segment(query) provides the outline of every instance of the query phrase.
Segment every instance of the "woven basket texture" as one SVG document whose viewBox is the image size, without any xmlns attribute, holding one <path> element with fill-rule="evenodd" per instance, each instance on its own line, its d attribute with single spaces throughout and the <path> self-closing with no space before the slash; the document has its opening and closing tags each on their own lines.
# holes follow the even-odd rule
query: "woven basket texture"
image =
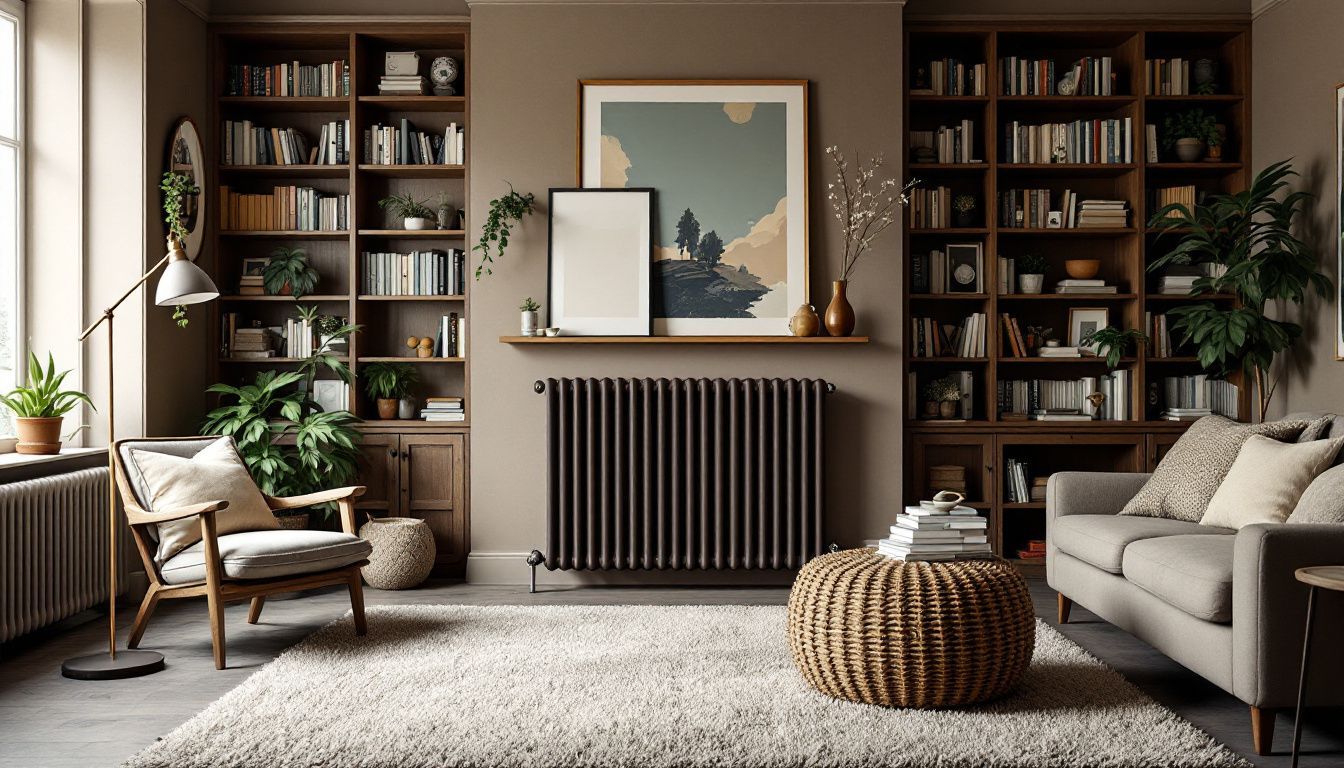
<svg viewBox="0 0 1344 768">
<path fill-rule="evenodd" d="M 365 581 L 373 588 L 387 590 L 409 589 L 420 585 L 428 576 L 434 564 L 436 549 L 432 532 L 423 520 L 412 518 L 372 518 L 359 529 L 359 536 L 374 545 L 368 564 L 361 569 Z"/>
<path fill-rule="evenodd" d="M 1003 696 L 1019 683 L 1031 660 L 1035 639 L 1034 614 L 1026 582 L 1017 569 L 999 558 L 912 564 L 878 555 L 874 549 L 857 549 L 822 555 L 803 566 L 791 591 L 788 608 L 788 631 L 794 662 L 808 683 L 819 691 L 838 698 L 884 706 L 926 708 L 962 706 Z"/>
</svg>

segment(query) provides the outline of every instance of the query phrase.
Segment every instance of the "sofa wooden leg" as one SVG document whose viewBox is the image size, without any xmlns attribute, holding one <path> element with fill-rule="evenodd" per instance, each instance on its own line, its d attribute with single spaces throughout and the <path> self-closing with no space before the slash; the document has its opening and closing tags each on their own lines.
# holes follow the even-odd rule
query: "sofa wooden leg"
<svg viewBox="0 0 1344 768">
<path fill-rule="evenodd" d="M 1070 612 L 1073 605 L 1073 601 L 1061 593 L 1057 593 L 1058 605 L 1058 623 L 1062 625 L 1069 623 Z"/>
<path fill-rule="evenodd" d="M 1259 755 L 1266 756 L 1271 754 L 1274 735 L 1276 710 L 1251 706 L 1250 708 L 1253 744 L 1255 752 Z"/>
<path fill-rule="evenodd" d="M 254 625 L 258 623 L 265 601 L 265 595 L 253 597 L 251 600 L 247 619 L 247 623 Z"/>
</svg>

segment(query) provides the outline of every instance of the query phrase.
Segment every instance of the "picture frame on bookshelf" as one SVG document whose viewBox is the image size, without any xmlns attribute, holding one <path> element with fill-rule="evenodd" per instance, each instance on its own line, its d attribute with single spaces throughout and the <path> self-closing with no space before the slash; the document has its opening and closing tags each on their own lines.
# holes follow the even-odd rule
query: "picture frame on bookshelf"
<svg viewBox="0 0 1344 768">
<path fill-rule="evenodd" d="M 983 293 L 983 245 L 979 243 L 956 243 L 946 245 L 948 269 L 947 292 L 952 293 Z"/>
<path fill-rule="evenodd" d="M 567 335 L 644 336 L 650 335 L 653 250 L 654 189 L 648 188 L 612 189 L 550 189 L 548 207 L 548 320 Z"/>
<path fill-rule="evenodd" d="M 1336 114 L 1336 193 L 1337 215 L 1336 221 L 1337 275 L 1344 276 L 1344 84 L 1340 83 L 1335 90 Z M 1344 277 L 1340 278 L 1336 284 L 1336 360 L 1344 361 Z"/>
<path fill-rule="evenodd" d="M 1069 344 L 1080 349 L 1088 349 L 1095 353 L 1097 350 L 1096 345 L 1084 345 L 1082 340 L 1099 330 L 1109 327 L 1109 314 L 1106 307 L 1070 307 L 1069 312 Z"/>
<path fill-rule="evenodd" d="M 807 166 L 808 80 L 580 80 L 579 85 L 578 182 L 585 188 L 652 187 L 658 189 L 653 269 L 653 331 L 660 335 L 788 335 L 788 318 L 797 307 L 808 302 Z"/>
<path fill-rule="evenodd" d="M 269 259 L 266 257 L 243 257 L 241 260 L 241 266 L 240 275 L 244 277 L 262 277 Z"/>
<path fill-rule="evenodd" d="M 1063 229 L 1063 219 L 1064 215 L 1062 211 L 1051 211 L 1047 213 L 1046 226 L 1047 229 Z"/>
</svg>

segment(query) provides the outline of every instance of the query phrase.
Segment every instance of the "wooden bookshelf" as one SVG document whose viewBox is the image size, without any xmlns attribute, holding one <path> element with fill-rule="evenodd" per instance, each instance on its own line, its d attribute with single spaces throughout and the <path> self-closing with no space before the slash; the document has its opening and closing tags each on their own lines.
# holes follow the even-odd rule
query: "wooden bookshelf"
<svg viewBox="0 0 1344 768">
<path fill-rule="evenodd" d="M 441 131 L 451 122 L 470 128 L 470 35 L 467 23 L 280 22 L 211 24 L 211 111 L 201 127 L 212 176 L 210 237 L 215 279 L 225 294 L 212 312 L 216 344 L 213 381 L 247 383 L 267 365 L 290 370 L 301 361 L 286 358 L 234 359 L 223 356 L 221 321 L 227 311 L 272 327 L 295 315 L 295 305 L 319 305 L 323 314 L 340 314 L 363 328 L 350 341 L 346 359 L 355 378 L 351 393 L 351 410 L 362 419 L 364 465 L 360 482 L 370 487 L 360 506 L 375 514 L 426 518 L 437 539 L 437 574 L 458 577 L 464 572 L 469 528 L 466 485 L 470 406 L 470 345 L 467 358 L 418 358 L 404 344 L 409 336 L 434 336 L 442 315 L 470 316 L 470 278 L 463 294 L 447 296 L 369 296 L 360 293 L 361 252 L 464 248 L 468 225 L 456 230 L 406 231 L 375 204 L 379 198 L 407 192 L 432 203 L 441 190 L 458 210 L 467 209 L 470 172 L 466 165 L 375 165 L 365 162 L 361 139 L 369 125 L 409 119 L 419 131 Z M 275 186 L 309 186 L 329 194 L 350 195 L 348 232 L 221 230 L 218 200 L 220 184 L 240 192 L 265 193 Z M 350 161 L 340 165 L 224 165 L 220 146 L 222 121 L 246 119 L 264 127 L 295 128 L 315 144 L 324 123 L 350 120 Z M 467 421 L 379 420 L 375 403 L 364 394 L 361 368 L 381 361 L 413 363 L 420 379 L 414 395 L 463 397 Z M 269 65 L 297 61 L 302 64 L 349 63 L 349 96 L 224 96 L 230 64 Z M 304 248 L 321 276 L 316 293 L 305 297 L 236 295 L 243 257 L 265 257 L 278 245 Z M 419 51 L 423 75 L 435 56 L 450 55 L 461 65 L 456 96 L 380 95 L 377 88 L 386 51 Z"/>
<path fill-rule="evenodd" d="M 1149 471 L 1188 425 L 1161 420 L 1148 397 L 1165 376 L 1200 373 L 1198 358 L 1180 348 L 1173 357 L 1155 358 L 1144 347 L 1118 364 L 1133 377 L 1129 421 L 1040 422 L 1001 418 L 996 398 L 1000 379 L 1073 379 L 1106 371 L 1103 359 L 1015 358 L 1002 333 L 1001 313 L 1010 313 L 1023 325 L 1049 325 L 1066 344 L 1069 307 L 1107 307 L 1110 324 L 1145 330 L 1145 313 L 1160 314 L 1192 298 L 1156 293 L 1157 281 L 1145 268 L 1175 239 L 1161 238 L 1147 224 L 1149 190 L 1191 184 L 1204 193 L 1243 190 L 1250 178 L 1250 24 L 1245 22 L 1003 21 L 964 22 L 929 18 L 908 20 L 905 29 L 906 77 L 935 59 L 954 58 L 968 65 L 986 63 L 986 94 L 953 96 L 913 93 L 910 79 L 904 89 L 904 130 L 930 130 L 969 119 L 975 123 L 975 163 L 904 162 L 904 175 L 978 198 L 980 219 L 975 227 L 904 230 L 904 249 L 909 257 L 956 243 L 983 243 L 985 292 L 974 294 L 911 293 L 911 269 L 907 265 L 902 293 L 903 318 L 932 317 L 947 324 L 979 311 L 988 317 L 985 358 L 903 357 L 906 388 L 904 502 L 928 498 L 927 468 L 944 463 L 967 467 L 968 497 L 982 501 L 995 551 L 1013 560 L 1029 539 L 1044 538 L 1044 504 L 1038 500 L 1009 502 L 1005 484 L 1009 458 L 1028 460 L 1033 477 L 1063 470 Z M 1003 156 L 1006 125 L 1127 117 L 1132 122 L 1132 163 L 1008 163 Z M 1127 199 L 1131 212 L 1127 226 L 1098 229 L 1007 228 L 999 224 L 1000 189 L 1051 189 L 1054 210 L 1065 188 L 1083 198 Z M 1001 94 L 1000 59 L 1009 56 L 1054 60 L 1057 78 L 1083 56 L 1112 56 L 1116 94 L 1019 96 Z M 1206 110 L 1228 129 L 1221 162 L 1182 163 L 1163 152 L 1156 163 L 1147 161 L 1145 124 L 1156 124 L 1160 136 L 1165 116 L 1192 107 Z M 1144 94 L 1146 58 L 1212 58 L 1218 65 L 1218 87 L 1214 94 L 1173 96 Z M 924 420 L 920 391 L 927 381 L 954 371 L 970 371 L 975 384 L 972 418 L 962 421 Z M 1029 252 L 1044 255 L 1050 263 L 1043 295 L 999 294 L 997 256 L 1016 258 Z M 1098 258 L 1106 283 L 1119 287 L 1116 294 L 1054 294 L 1053 282 L 1064 277 L 1065 258 Z M 1249 413 L 1249 395 L 1242 386 L 1238 412 Z M 1023 568 L 1043 568 L 1043 561 L 1020 561 Z"/>
</svg>

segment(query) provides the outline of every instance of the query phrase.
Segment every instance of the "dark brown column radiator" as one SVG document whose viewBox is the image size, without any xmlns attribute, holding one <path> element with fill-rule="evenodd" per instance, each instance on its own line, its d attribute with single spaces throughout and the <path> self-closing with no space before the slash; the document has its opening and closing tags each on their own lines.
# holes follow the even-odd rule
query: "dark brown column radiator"
<svg viewBox="0 0 1344 768">
<path fill-rule="evenodd" d="M 547 402 L 547 538 L 545 555 L 535 550 L 527 561 L 551 570 L 664 569 L 793 569 L 822 551 L 824 399 L 834 387 L 821 380 L 764 379 L 563 379 L 535 383 Z"/>
</svg>

